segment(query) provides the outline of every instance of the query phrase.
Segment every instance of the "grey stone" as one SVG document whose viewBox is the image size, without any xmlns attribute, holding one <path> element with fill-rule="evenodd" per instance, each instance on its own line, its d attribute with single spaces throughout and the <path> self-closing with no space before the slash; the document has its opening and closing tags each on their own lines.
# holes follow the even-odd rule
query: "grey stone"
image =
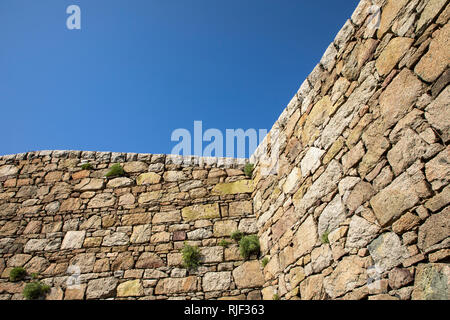
<svg viewBox="0 0 450 320">
<path fill-rule="evenodd" d="M 332 201 L 327 205 L 319 217 L 318 226 L 318 233 L 320 238 L 326 231 L 330 232 L 337 228 L 340 224 L 342 222 L 346 219 L 345 209 L 341 199 L 340 195 L 336 195 Z"/>
<path fill-rule="evenodd" d="M 118 284 L 118 279 L 112 277 L 107 278 L 102 278 L 89 281 L 86 293 L 86 299 L 103 299 L 107 298 L 114 297 L 116 292 L 116 288 Z"/>
<path fill-rule="evenodd" d="M 380 272 L 384 272 L 389 270 L 397 266 L 402 263 L 404 259 L 408 258 L 408 252 L 406 248 L 401 244 L 401 240 L 395 233 L 391 232 L 387 232 L 379 236 L 379 237 L 372 241 L 368 248 L 376 266 Z"/>
<path fill-rule="evenodd" d="M 357 248 L 357 249 L 365 247 L 367 244 L 375 238 L 380 229 L 380 227 L 365 220 L 365 219 L 355 215 L 351 219 L 347 236 L 346 245 L 347 248 Z"/>
</svg>

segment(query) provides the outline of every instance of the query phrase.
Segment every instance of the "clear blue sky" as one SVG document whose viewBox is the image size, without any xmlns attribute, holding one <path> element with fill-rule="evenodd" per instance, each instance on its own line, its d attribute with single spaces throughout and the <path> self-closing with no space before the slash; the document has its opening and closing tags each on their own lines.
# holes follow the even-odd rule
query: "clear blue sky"
<svg viewBox="0 0 450 320">
<path fill-rule="evenodd" d="M 169 153 L 176 143 L 170 141 L 171 132 L 177 128 L 193 130 L 193 120 L 202 120 L 204 128 L 233 129 L 241 128 L 269 129 L 321 57 L 324 51 L 356 7 L 358 0 L 337 1 L 333 0 L 296 1 L 291 0 L 0 0 L 0 92 L 1 126 L 0 155 L 39 150 L 55 149 L 155 153 Z M 82 30 L 68 30 L 66 26 L 66 8 L 74 3 L 82 9 Z"/>
</svg>

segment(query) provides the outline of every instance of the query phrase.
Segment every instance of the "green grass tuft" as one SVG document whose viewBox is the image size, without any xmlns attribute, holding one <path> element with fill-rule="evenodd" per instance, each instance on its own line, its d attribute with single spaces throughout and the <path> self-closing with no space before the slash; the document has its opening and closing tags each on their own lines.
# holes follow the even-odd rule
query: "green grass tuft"
<svg viewBox="0 0 450 320">
<path fill-rule="evenodd" d="M 269 258 L 266 257 L 262 259 L 261 264 L 263 268 L 269 263 Z"/>
<path fill-rule="evenodd" d="M 28 283 L 25 287 L 23 291 L 23 294 L 26 300 L 35 300 L 40 298 L 44 296 L 50 291 L 50 287 L 47 285 L 42 284 L 41 282 L 36 281 L 34 282 Z"/>
<path fill-rule="evenodd" d="M 91 163 L 84 163 L 84 165 L 83 163 L 81 167 L 82 169 L 83 170 L 89 170 L 93 169 L 93 165 L 92 167 Z"/>
<path fill-rule="evenodd" d="M 251 178 L 253 174 L 254 168 L 254 164 L 248 163 L 247 163 L 244 168 L 244 172 L 247 177 Z"/>
<path fill-rule="evenodd" d="M 233 232 L 232 232 L 230 236 L 231 238 L 232 239 L 239 242 L 243 237 L 244 235 L 241 231 L 237 230 Z"/>
<path fill-rule="evenodd" d="M 182 250 L 182 254 L 183 264 L 185 268 L 190 269 L 195 269 L 199 266 L 201 257 L 199 249 L 197 246 L 191 246 L 186 243 L 185 243 L 183 248 Z"/>
<path fill-rule="evenodd" d="M 328 234 L 329 236 L 329 232 L 328 230 L 324 232 L 321 237 L 321 241 L 323 244 L 327 244 L 329 243 Z"/>
<path fill-rule="evenodd" d="M 230 242 L 224 239 L 222 239 L 218 244 L 218 245 L 223 247 L 226 248 L 231 244 Z"/>
<path fill-rule="evenodd" d="M 19 281 L 24 279 L 27 273 L 25 269 L 21 267 L 15 267 L 10 271 L 9 278 L 10 281 L 13 282 Z"/>
<path fill-rule="evenodd" d="M 106 177 L 120 177 L 125 175 L 125 171 L 124 170 L 120 164 L 115 164 L 111 166 L 110 169 L 106 175 Z"/>
<path fill-rule="evenodd" d="M 260 250 L 260 245 L 258 237 L 255 235 L 250 235 L 248 236 L 244 236 L 239 242 L 239 247 L 241 256 L 245 259 L 247 259 L 253 254 L 259 254 Z"/>
</svg>

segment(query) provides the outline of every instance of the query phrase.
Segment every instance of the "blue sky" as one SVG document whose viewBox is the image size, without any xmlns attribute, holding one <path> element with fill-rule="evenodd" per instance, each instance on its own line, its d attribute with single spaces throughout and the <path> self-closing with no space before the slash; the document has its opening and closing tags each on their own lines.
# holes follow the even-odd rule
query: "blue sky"
<svg viewBox="0 0 450 320">
<path fill-rule="evenodd" d="M 185 128 L 193 132 L 194 120 L 203 120 L 203 129 L 214 128 L 221 130 L 242 128 L 269 129 L 321 57 L 324 51 L 356 7 L 358 0 L 337 1 L 333 0 L 297 1 L 289 0 L 38 0 L 0 0 L 0 97 L 2 138 L 0 142 L 0 155 L 38 150 L 59 149 L 153 153 L 169 153 L 176 144 L 169 139 L 176 128 Z M 73 3 L 81 8 L 81 30 L 68 30 L 66 26 L 66 8 Z"/>
</svg>

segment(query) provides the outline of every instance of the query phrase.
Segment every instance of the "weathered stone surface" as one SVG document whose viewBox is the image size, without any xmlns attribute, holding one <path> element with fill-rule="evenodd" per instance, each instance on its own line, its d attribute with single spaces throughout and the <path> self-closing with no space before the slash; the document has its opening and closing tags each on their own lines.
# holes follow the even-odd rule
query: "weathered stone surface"
<svg viewBox="0 0 450 320">
<path fill-rule="evenodd" d="M 300 168 L 296 167 L 294 167 L 291 172 L 288 176 L 283 186 L 283 191 L 284 193 L 289 194 L 295 192 L 299 186 L 302 174 Z"/>
<path fill-rule="evenodd" d="M 383 118 L 383 125 L 386 129 L 397 123 L 401 119 L 409 112 L 414 103 L 421 94 L 423 86 L 421 81 L 410 71 L 407 69 L 403 69 L 393 80 L 380 96 L 379 101 L 381 114 Z"/>
<path fill-rule="evenodd" d="M 312 276 L 305 279 L 300 285 L 300 295 L 302 300 L 323 300 L 327 297 L 323 286 L 324 276 L 320 274 Z"/>
<path fill-rule="evenodd" d="M 450 59 L 450 53 L 448 49 L 450 40 L 450 24 L 447 23 L 440 31 L 436 37 L 432 41 L 429 47 L 428 51 L 422 58 L 416 66 L 414 70 L 422 79 L 428 82 L 432 82 L 436 80 L 448 66 Z"/>
<path fill-rule="evenodd" d="M 408 0 L 388 0 L 386 5 L 384 6 L 382 11 L 380 24 L 378 29 L 377 34 L 378 39 L 381 39 L 386 32 L 388 31 L 392 24 L 394 20 L 397 16 L 402 8 L 405 7 L 408 2 Z"/>
<path fill-rule="evenodd" d="M 212 263 L 223 262 L 224 248 L 220 246 L 216 246 L 214 247 L 204 247 L 200 248 L 201 262 L 206 263 Z"/>
<path fill-rule="evenodd" d="M 24 248 L 24 253 L 34 252 L 37 251 L 42 251 L 46 249 L 44 248 L 48 245 L 49 241 L 48 239 L 30 239 L 26 244 Z"/>
<path fill-rule="evenodd" d="M 264 283 L 264 277 L 260 267 L 260 263 L 257 261 L 248 261 L 233 270 L 233 276 L 235 283 L 238 288 L 250 288 L 261 287 Z"/>
<path fill-rule="evenodd" d="M 26 254 L 17 254 L 12 257 L 8 259 L 7 264 L 8 267 L 23 267 L 32 257 L 32 255 Z"/>
<path fill-rule="evenodd" d="M 157 254 L 148 252 L 143 252 L 140 256 L 136 263 L 136 268 L 141 269 L 156 269 L 165 265 L 164 261 L 160 258 Z"/>
<path fill-rule="evenodd" d="M 115 178 L 109 181 L 108 182 L 106 187 L 109 188 L 118 188 L 130 186 L 133 184 L 133 180 L 129 178 L 125 177 L 118 177 L 120 178 Z"/>
<path fill-rule="evenodd" d="M 82 247 L 86 235 L 86 231 L 68 231 L 65 236 L 62 243 L 61 248 L 62 250 L 67 249 L 78 249 Z"/>
<path fill-rule="evenodd" d="M 344 155 L 342 160 L 343 166 L 343 171 L 346 172 L 361 160 L 365 153 L 364 147 L 362 142 L 360 142 L 354 147 L 346 154 Z"/>
<path fill-rule="evenodd" d="M 446 185 L 450 182 L 450 145 L 448 147 L 431 160 L 425 165 L 425 172 L 427 180 L 432 184 L 432 189 L 436 190 Z"/>
<path fill-rule="evenodd" d="M 88 208 L 99 208 L 110 207 L 114 205 L 116 200 L 115 196 L 113 194 L 109 193 L 100 193 L 102 194 L 98 194 L 93 198 L 91 199 L 88 205 Z"/>
<path fill-rule="evenodd" d="M 121 232 L 116 232 L 109 235 L 108 235 L 104 237 L 102 245 L 105 246 L 116 246 L 127 245 L 129 242 L 129 238 L 125 233 Z"/>
<path fill-rule="evenodd" d="M 121 195 L 119 198 L 118 205 L 121 206 L 129 206 L 134 204 L 136 199 L 135 200 L 135 196 L 131 193 L 126 193 L 128 194 Z"/>
<path fill-rule="evenodd" d="M 376 62 L 376 66 L 378 73 L 382 76 L 388 75 L 401 59 L 414 42 L 414 39 L 410 38 L 400 37 L 396 37 L 391 40 L 386 47 L 381 53 Z"/>
<path fill-rule="evenodd" d="M 394 180 L 389 186 L 382 190 L 369 201 L 381 226 L 385 226 L 390 222 L 398 218 L 405 211 L 411 208 L 419 202 L 420 198 L 428 195 L 428 190 L 425 184 L 423 175 L 420 171 L 410 174 L 407 171 Z"/>
<path fill-rule="evenodd" d="M 122 224 L 123 226 L 134 225 L 149 224 L 152 220 L 151 219 L 152 217 L 150 213 L 144 213 L 140 214 L 133 214 L 123 215 L 122 218 Z M 107 228 L 112 226 L 115 224 L 117 217 L 113 215 L 111 215 L 103 218 L 102 220 L 103 226 Z"/>
<path fill-rule="evenodd" d="M 213 291 L 220 291 L 227 290 L 230 288 L 231 282 L 231 272 L 209 272 L 204 275 L 202 283 L 203 290 L 206 292 Z"/>
<path fill-rule="evenodd" d="M 212 190 L 212 194 L 226 195 L 230 194 L 249 193 L 253 192 L 254 188 L 253 181 L 251 180 L 239 180 L 239 181 L 227 183 L 220 183 L 214 186 Z"/>
<path fill-rule="evenodd" d="M 128 162 L 124 163 L 123 168 L 125 172 L 130 173 L 135 173 L 147 171 L 148 167 L 148 165 L 143 162 L 135 161 L 131 162 Z"/>
<path fill-rule="evenodd" d="M 139 195 L 138 202 L 140 204 L 144 204 L 159 200 L 160 199 L 162 195 L 162 191 L 153 191 L 151 192 L 143 193 Z"/>
<path fill-rule="evenodd" d="M 168 242 L 170 239 L 171 234 L 168 232 L 157 232 L 152 235 L 150 240 L 152 244 L 153 243 L 159 243 Z"/>
<path fill-rule="evenodd" d="M 94 191 L 102 189 L 104 186 L 104 181 L 103 179 L 93 178 L 85 178 L 80 181 L 74 188 L 77 191 Z"/>
<path fill-rule="evenodd" d="M 214 232 L 214 236 L 219 237 L 229 237 L 233 231 L 237 230 L 238 225 L 236 221 L 230 220 L 225 220 L 223 221 L 218 221 L 214 223 L 213 232 Z"/>
<path fill-rule="evenodd" d="M 391 232 L 388 232 L 381 235 L 370 243 L 368 247 L 370 254 L 373 259 L 376 266 L 381 272 L 387 271 L 401 264 L 404 259 L 408 257 L 408 253 L 406 248 L 401 244 L 401 240 L 396 234 Z"/>
<path fill-rule="evenodd" d="M 145 185 L 156 184 L 160 182 L 161 178 L 161 176 L 160 175 L 153 172 L 147 172 L 149 173 L 145 173 L 138 176 L 136 180 L 137 185 Z"/>
<path fill-rule="evenodd" d="M 220 217 L 219 207 L 218 203 L 213 203 L 215 204 L 196 205 L 185 207 L 182 210 L 182 216 L 185 221 L 189 221 L 203 219 L 209 219 L 216 218 Z"/>
<path fill-rule="evenodd" d="M 81 206 L 81 200 L 78 198 L 70 198 L 68 199 L 67 199 L 62 202 L 59 210 L 62 212 L 68 211 L 72 211 L 79 210 Z"/>
<path fill-rule="evenodd" d="M 450 298 L 449 294 L 450 282 L 450 268 L 448 264 L 431 263 L 429 264 L 420 264 L 417 268 L 412 296 L 412 300 L 447 300 Z"/>
<path fill-rule="evenodd" d="M 231 202 L 229 205 L 229 211 L 228 209 L 229 216 L 234 217 L 250 215 L 253 213 L 253 205 L 251 201 L 238 201 L 236 202 Z"/>
<path fill-rule="evenodd" d="M 413 275 L 411 273 L 408 269 L 404 268 L 394 268 L 394 269 L 390 271 L 388 275 L 389 277 L 389 286 L 393 289 L 398 289 L 407 285 L 413 281 L 414 279 Z"/>
<path fill-rule="evenodd" d="M 421 139 L 417 133 L 410 129 L 407 129 L 403 134 L 399 142 L 388 152 L 387 157 L 392 168 L 395 174 L 398 175 L 417 160 L 426 154 L 428 148 L 426 143 Z"/>
<path fill-rule="evenodd" d="M 12 176 L 17 174 L 19 170 L 16 166 L 12 165 L 6 165 L 0 167 L 0 177 Z"/>
<path fill-rule="evenodd" d="M 339 224 L 345 220 L 346 216 L 346 211 L 343 204 L 341 200 L 341 197 L 338 193 L 334 198 L 325 208 L 319 217 L 318 224 L 318 234 L 320 238 L 325 232 L 330 232 L 339 226 Z"/>
<path fill-rule="evenodd" d="M 30 274 L 35 273 L 42 273 L 50 264 L 48 260 L 42 257 L 36 256 L 24 265 L 24 269 Z"/>
<path fill-rule="evenodd" d="M 118 279 L 111 277 L 107 278 L 102 278 L 89 281 L 88 286 L 86 292 L 86 299 L 104 299 L 114 297 L 116 293 L 116 288 L 118 283 Z"/>
<path fill-rule="evenodd" d="M 348 207 L 351 212 L 353 212 L 358 209 L 358 208 L 372 197 L 374 193 L 374 191 L 370 183 L 369 183 L 362 181 L 355 185 L 355 186 L 345 201 L 346 206 Z"/>
<path fill-rule="evenodd" d="M 144 289 L 140 280 L 131 280 L 120 284 L 117 288 L 117 297 L 135 297 L 144 295 Z"/>
<path fill-rule="evenodd" d="M 345 246 L 348 248 L 355 248 L 359 249 L 364 247 L 374 239 L 380 230 L 379 226 L 376 225 L 369 222 L 365 219 L 355 215 L 351 219 L 350 223 Z"/>
<path fill-rule="evenodd" d="M 147 243 L 150 241 L 151 233 L 151 225 L 139 225 L 133 227 L 133 232 L 130 238 L 130 242 L 138 244 Z"/>
<path fill-rule="evenodd" d="M 358 256 L 349 256 L 343 258 L 331 274 L 325 278 L 323 283 L 326 293 L 333 299 L 334 299 L 354 289 L 367 283 L 367 268 L 370 262 L 369 258 L 362 258 Z"/>
<path fill-rule="evenodd" d="M 183 278 L 167 278 L 159 280 L 155 289 L 155 294 L 170 294 L 183 293 L 194 292 L 197 287 L 197 277 L 193 276 Z"/>
<path fill-rule="evenodd" d="M 412 229 L 416 226 L 419 225 L 420 221 L 421 221 L 419 217 L 409 212 L 402 216 L 395 222 L 394 222 L 392 226 L 392 230 L 396 233 L 399 234 L 403 233 Z"/>
<path fill-rule="evenodd" d="M 318 239 L 317 232 L 317 227 L 312 216 L 308 216 L 308 217 L 300 226 L 294 236 L 293 245 L 294 251 L 296 257 L 300 257 L 308 253 L 312 250 Z"/>
<path fill-rule="evenodd" d="M 418 246 L 421 250 L 425 250 L 435 244 L 436 244 L 450 236 L 450 210 L 444 210 L 440 213 L 431 215 L 419 228 L 418 239 Z"/>
<path fill-rule="evenodd" d="M 187 233 L 187 238 L 191 240 L 200 240 L 210 238 L 213 234 L 214 233 L 210 230 L 203 228 L 198 228 L 200 229 L 196 229 Z"/>
<path fill-rule="evenodd" d="M 432 1 L 428 1 L 428 2 L 421 14 L 419 19 L 417 23 L 416 31 L 418 31 L 428 25 L 438 14 L 442 9 L 446 3 L 448 1 L 444 0 L 436 0 Z"/>
<path fill-rule="evenodd" d="M 375 93 L 377 82 L 375 78 L 370 74 L 363 83 L 357 88 L 353 92 L 344 104 L 340 107 L 320 134 L 320 140 L 318 144 L 319 147 L 326 150 L 334 143 L 351 121 L 353 119 L 355 111 L 359 111 L 360 108 L 365 105 L 371 96 Z"/>
<path fill-rule="evenodd" d="M 301 162 L 301 173 L 304 177 L 314 173 L 320 165 L 321 164 L 320 160 L 325 151 L 318 148 L 312 147 L 311 146 L 303 158 Z"/>
<path fill-rule="evenodd" d="M 246 219 L 242 219 L 239 223 L 238 230 L 242 231 L 243 233 L 250 234 L 254 234 L 258 233 L 258 230 L 255 219 L 253 218 L 250 218 Z"/>
<path fill-rule="evenodd" d="M 71 259 L 69 263 L 69 267 L 74 266 L 79 269 L 81 273 L 89 273 L 93 271 L 94 265 L 96 260 L 95 255 L 96 254 L 90 253 L 83 253 L 77 255 L 73 258 Z"/>
<path fill-rule="evenodd" d="M 447 86 L 439 95 L 439 96 L 426 107 L 425 111 L 425 117 L 430 124 L 435 128 L 440 131 L 440 134 L 445 143 L 446 142 L 450 141 L 450 116 L 448 110 L 448 101 L 450 101 L 450 86 Z"/>
<path fill-rule="evenodd" d="M 153 216 L 152 221 L 153 224 L 158 224 L 167 223 L 180 222 L 181 220 L 181 213 L 178 211 L 169 211 L 167 212 L 158 212 Z"/>
<path fill-rule="evenodd" d="M 168 182 L 185 181 L 187 178 L 186 174 L 182 171 L 166 171 L 163 175 L 164 180 Z"/>
<path fill-rule="evenodd" d="M 294 205 L 298 213 L 302 215 L 319 199 L 323 197 L 329 193 L 338 186 L 337 184 L 342 175 L 342 170 L 340 165 L 337 161 L 333 160 L 328 166 L 324 173 L 316 180 L 301 199 L 297 201 L 294 200 Z"/>
<path fill-rule="evenodd" d="M 133 268 L 134 264 L 134 259 L 131 252 L 125 252 L 120 252 L 112 263 L 110 268 L 114 271 L 123 270 L 129 270 Z"/>
<path fill-rule="evenodd" d="M 311 256 L 312 269 L 314 273 L 319 273 L 323 270 L 329 266 L 330 266 L 333 261 L 333 257 L 331 248 L 329 244 L 325 244 L 320 247 L 316 248 L 312 251 Z"/>
<path fill-rule="evenodd" d="M 425 207 L 433 212 L 437 212 L 448 204 L 450 203 L 450 185 L 446 186 L 443 190 L 425 203 Z"/>
</svg>

